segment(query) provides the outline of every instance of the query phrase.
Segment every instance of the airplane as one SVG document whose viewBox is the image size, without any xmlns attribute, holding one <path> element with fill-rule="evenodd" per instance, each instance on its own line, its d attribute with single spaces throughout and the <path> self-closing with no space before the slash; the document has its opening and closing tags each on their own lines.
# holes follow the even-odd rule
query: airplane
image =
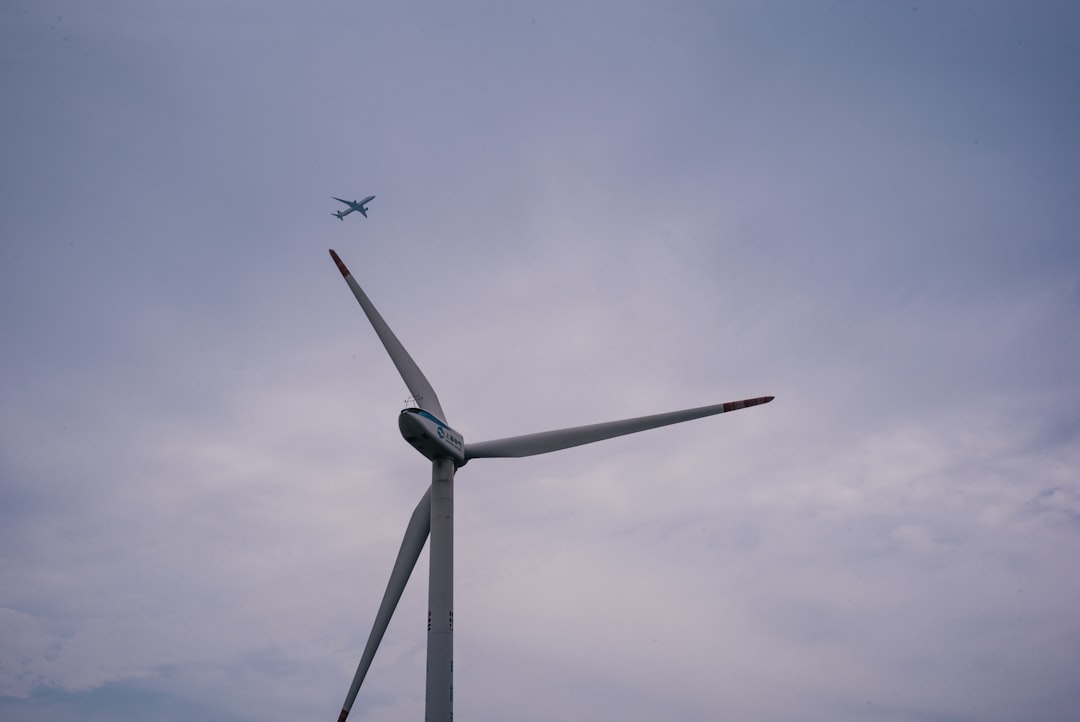
<svg viewBox="0 0 1080 722">
<path fill-rule="evenodd" d="M 367 215 L 367 210 L 366 205 L 376 197 L 372 195 L 365 198 L 361 201 L 349 201 L 335 197 L 332 198 L 350 207 L 347 210 L 334 212 L 331 214 L 341 220 L 343 220 L 345 216 L 354 211 L 359 211 L 366 219 Z"/>
</svg>

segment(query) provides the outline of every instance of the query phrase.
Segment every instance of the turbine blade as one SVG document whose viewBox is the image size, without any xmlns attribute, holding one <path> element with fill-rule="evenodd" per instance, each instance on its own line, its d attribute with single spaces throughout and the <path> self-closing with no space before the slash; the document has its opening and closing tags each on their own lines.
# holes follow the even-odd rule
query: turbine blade
<svg viewBox="0 0 1080 722">
<path fill-rule="evenodd" d="M 413 569 L 430 532 L 431 489 L 429 487 L 415 509 L 409 522 L 372 629 L 337 722 L 344 722 L 348 714 L 371 664 L 374 656 Z"/>
<path fill-rule="evenodd" d="M 535 455 L 573 447 L 620 436 L 767 403 L 773 400 L 773 395 L 714 405 L 596 424 L 537 433 L 471 444 L 466 442 L 465 454 L 466 460 L 476 458 L 519 457 Z"/>
<path fill-rule="evenodd" d="M 368 318 L 413 397 L 421 408 L 432 413 L 445 422 L 446 418 L 433 387 L 386 323 L 335 251 L 331 249 L 330 254 Z"/>
</svg>

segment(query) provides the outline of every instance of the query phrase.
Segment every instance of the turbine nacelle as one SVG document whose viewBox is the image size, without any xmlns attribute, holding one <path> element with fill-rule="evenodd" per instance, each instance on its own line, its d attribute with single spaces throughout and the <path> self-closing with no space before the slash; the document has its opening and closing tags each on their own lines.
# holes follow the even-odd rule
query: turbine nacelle
<svg viewBox="0 0 1080 722">
<path fill-rule="evenodd" d="M 463 437 L 435 415 L 421 408 L 408 407 L 399 413 L 398 424 L 403 438 L 424 456 L 432 461 L 442 458 L 452 459 L 456 467 L 462 466 L 466 461 Z"/>
</svg>

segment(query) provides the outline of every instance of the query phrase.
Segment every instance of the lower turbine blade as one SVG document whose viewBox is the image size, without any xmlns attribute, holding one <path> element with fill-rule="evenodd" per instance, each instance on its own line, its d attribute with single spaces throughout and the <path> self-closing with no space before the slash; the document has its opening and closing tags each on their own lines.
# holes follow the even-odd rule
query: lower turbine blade
<svg viewBox="0 0 1080 722">
<path fill-rule="evenodd" d="M 550 431 L 466 445 L 466 460 L 477 458 L 520 457 L 547 453 L 646 430 L 767 403 L 773 400 L 773 395 L 714 405 L 616 421 Z"/>
<path fill-rule="evenodd" d="M 343 722 L 348 715 L 398 602 L 430 532 L 431 520 L 431 491 L 430 486 L 415 509 L 407 527 L 402 543 L 364 651 L 337 722 Z"/>
</svg>

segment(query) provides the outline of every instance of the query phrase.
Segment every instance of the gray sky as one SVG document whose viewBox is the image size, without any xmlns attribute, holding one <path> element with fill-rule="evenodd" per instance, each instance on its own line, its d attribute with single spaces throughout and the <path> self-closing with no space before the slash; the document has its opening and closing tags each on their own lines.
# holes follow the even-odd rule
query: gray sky
<svg viewBox="0 0 1080 722">
<path fill-rule="evenodd" d="M 436 387 L 451 423 L 472 441 L 774 393 L 774 404 L 533 459 L 474 461 L 457 476 L 455 710 L 461 720 L 1076 720 L 1080 703 L 1080 231 L 1080 13 L 1073 2 L 381 3 L 129 2 L 8 2 L 0 6 L 0 349 L 0 720 L 334 720 L 365 641 L 406 521 L 429 480 L 429 464 L 398 437 L 395 416 L 408 394 L 325 250 L 335 247 Z M 426 551 L 352 713 L 359 719 L 421 719 L 423 710 Z M 368 218 L 332 219 L 333 196 L 377 195 Z"/>
</svg>

